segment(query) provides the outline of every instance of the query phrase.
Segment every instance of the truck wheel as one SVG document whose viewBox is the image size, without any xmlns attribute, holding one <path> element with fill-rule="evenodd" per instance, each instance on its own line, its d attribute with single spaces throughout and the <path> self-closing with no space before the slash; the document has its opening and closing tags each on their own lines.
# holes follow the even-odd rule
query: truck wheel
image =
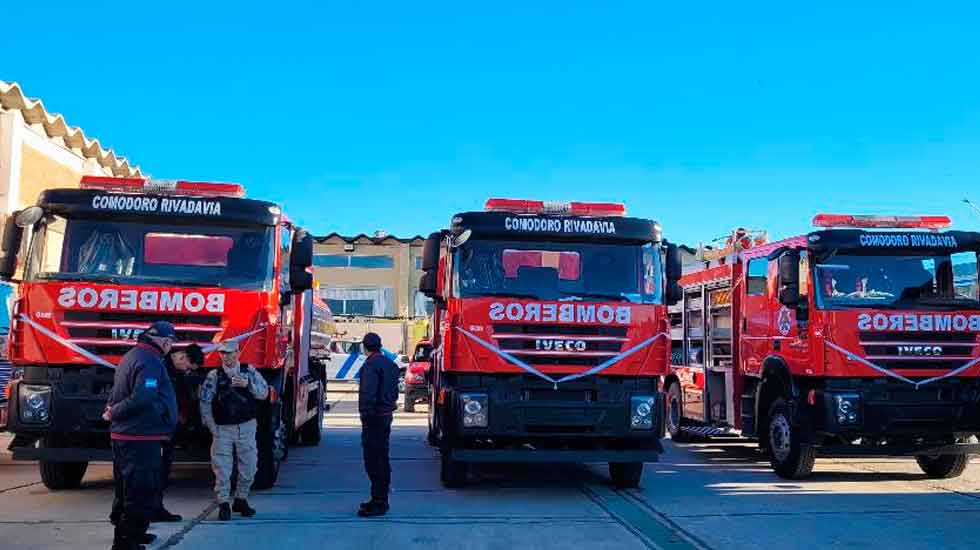
<svg viewBox="0 0 980 550">
<path fill-rule="evenodd" d="M 958 477 L 963 473 L 969 462 L 969 455 L 965 454 L 951 454 L 949 455 L 940 455 L 932 456 L 924 455 L 916 456 L 916 461 L 921 469 L 929 478 L 936 479 L 949 479 Z"/>
<path fill-rule="evenodd" d="M 257 443 L 258 451 L 258 467 L 253 485 L 255 489 L 261 490 L 273 487 L 277 479 L 281 463 L 286 457 L 286 429 L 283 419 L 282 402 L 278 401 L 265 407 L 260 407 L 260 416 L 258 423 Z M 263 418 L 261 411 L 267 412 Z"/>
<path fill-rule="evenodd" d="M 438 415 L 436 405 L 434 388 L 430 387 L 429 392 L 428 415 L 428 423 L 427 442 L 432 447 L 439 447 L 439 440 L 436 423 Z"/>
<path fill-rule="evenodd" d="M 768 418 L 768 448 L 771 466 L 780 477 L 787 479 L 802 479 L 808 477 L 812 472 L 815 462 L 816 451 L 812 446 L 803 443 L 799 428 L 793 425 L 790 418 L 786 401 L 782 398 L 777 398 L 770 408 Z"/>
<path fill-rule="evenodd" d="M 612 462 L 608 464 L 610 476 L 616 489 L 624 489 L 637 488 L 640 482 L 644 465 L 642 462 L 634 462 L 620 463 Z"/>
<path fill-rule="evenodd" d="M 671 384 L 668 390 L 667 401 L 667 411 L 666 426 L 672 440 L 678 443 L 685 443 L 693 440 L 692 436 L 681 429 L 684 424 L 683 417 L 683 399 L 680 384 L 675 382 Z"/>
<path fill-rule="evenodd" d="M 407 389 L 406 376 L 406 372 L 403 368 L 399 373 L 398 386 L 398 390 L 399 394 L 405 394 Z"/>
<path fill-rule="evenodd" d="M 300 441 L 303 446 L 317 446 L 321 443 L 324 414 L 324 401 L 325 397 L 322 388 L 318 392 L 317 413 L 302 426 L 300 432 Z"/>
<path fill-rule="evenodd" d="M 467 482 L 468 464 L 465 462 L 457 460 L 451 458 L 451 452 L 445 449 L 441 453 L 441 481 L 446 488 L 464 488 Z"/>
<path fill-rule="evenodd" d="M 88 462 L 57 462 L 39 461 L 40 474 L 43 483 L 49 490 L 54 491 L 74 489 L 79 488 L 88 466 Z"/>
<path fill-rule="evenodd" d="M 404 411 L 407 413 L 415 413 L 415 405 L 414 396 L 410 394 L 406 393 L 404 400 Z"/>
</svg>

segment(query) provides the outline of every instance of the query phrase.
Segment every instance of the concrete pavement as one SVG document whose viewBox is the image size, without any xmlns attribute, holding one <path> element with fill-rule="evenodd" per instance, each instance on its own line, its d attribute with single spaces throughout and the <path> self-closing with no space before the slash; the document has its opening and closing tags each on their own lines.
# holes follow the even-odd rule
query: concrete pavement
<svg viewBox="0 0 980 550">
<path fill-rule="evenodd" d="M 350 395 L 334 395 L 339 402 L 327 417 L 325 438 L 318 448 L 294 448 L 275 488 L 252 496 L 259 515 L 249 520 L 215 521 L 206 466 L 179 465 L 167 500 L 168 507 L 186 517 L 182 524 L 153 527 L 162 540 L 152 548 L 293 548 L 301 545 L 343 549 L 449 548 L 486 549 L 753 548 L 868 547 L 889 545 L 902 548 L 976 548 L 972 527 L 980 518 L 980 468 L 973 464 L 961 479 L 946 481 L 926 480 L 911 460 L 819 460 L 813 479 L 792 483 L 775 477 L 749 443 L 721 442 L 679 446 L 670 445 L 661 463 L 647 466 L 641 490 L 619 492 L 610 489 L 605 466 L 494 466 L 477 468 L 467 489 L 446 491 L 438 481 L 438 456 L 425 444 L 425 413 L 397 414 L 392 444 L 393 472 L 392 512 L 386 517 L 366 520 L 355 517 L 356 505 L 367 496 L 367 483 L 360 464 L 359 424 Z M 40 484 L 35 465 L 11 463 L 8 456 L 0 456 L 0 547 L 7 549 L 68 548 L 107 548 L 112 530 L 105 519 L 111 502 L 111 469 L 106 465 L 91 466 L 81 490 L 51 494 Z"/>
</svg>

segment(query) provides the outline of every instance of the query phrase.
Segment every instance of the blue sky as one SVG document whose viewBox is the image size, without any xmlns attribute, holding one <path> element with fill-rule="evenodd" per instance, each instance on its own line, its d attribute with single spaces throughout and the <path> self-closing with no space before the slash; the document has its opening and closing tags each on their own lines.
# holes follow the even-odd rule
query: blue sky
<svg viewBox="0 0 980 550">
<path fill-rule="evenodd" d="M 977 4 L 824 3 L 818 10 L 785 3 L 661 5 L 653 2 L 376 3 L 358 2 L 173 2 L 161 3 L 64 3 L 62 10 L 13 1 L 0 34 L 0 79 L 19 82 L 25 91 L 157 177 L 242 182 L 252 197 L 281 201 L 292 217 L 317 233 L 385 230 L 398 235 L 425 233 L 446 225 L 452 212 L 480 208 L 488 196 L 625 202 L 630 214 L 662 220 L 667 238 L 691 244 L 726 234 L 735 225 L 767 229 L 774 238 L 807 231 L 814 212 L 949 213 L 962 229 L 980 229 L 980 219 L 960 201 L 965 195 L 980 200 L 980 47 L 976 37 Z"/>
</svg>

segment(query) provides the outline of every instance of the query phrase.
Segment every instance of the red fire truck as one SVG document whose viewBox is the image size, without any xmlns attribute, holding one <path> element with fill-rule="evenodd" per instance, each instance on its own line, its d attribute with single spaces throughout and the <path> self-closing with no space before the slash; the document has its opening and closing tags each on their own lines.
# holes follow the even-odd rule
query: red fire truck
<svg viewBox="0 0 980 550">
<path fill-rule="evenodd" d="M 467 212 L 453 216 L 451 229 L 431 234 L 424 245 L 422 290 L 435 300 L 432 381 L 430 386 L 429 441 L 441 450 L 441 480 L 449 488 L 465 485 L 469 462 L 608 462 L 611 477 L 620 488 L 638 485 L 644 462 L 655 461 L 662 450 L 663 418 L 662 377 L 667 373 L 670 343 L 667 331 L 666 303 L 679 297 L 680 260 L 676 246 L 663 243 L 659 224 L 651 220 L 626 217 L 624 205 L 599 203 L 555 203 L 527 200 L 489 199 L 483 212 Z"/>
<path fill-rule="evenodd" d="M 951 223 L 945 216 L 867 216 L 821 214 L 814 217 L 815 232 L 767 244 L 764 235 L 739 229 L 719 248 L 701 251 L 702 266 L 685 274 L 681 281 L 685 299 L 672 310 L 673 372 L 667 379 L 667 428 L 675 440 L 732 433 L 758 439 L 778 476 L 793 479 L 809 476 L 816 456 L 913 456 L 929 477 L 944 478 L 959 476 L 967 464 L 967 453 L 980 451 L 972 437 L 980 431 L 980 306 L 977 275 L 978 232 L 944 231 Z"/>
<path fill-rule="evenodd" d="M 244 189 L 236 184 L 160 181 L 131 178 L 83 177 L 79 189 L 53 189 L 42 192 L 37 204 L 12 216 L 4 230 L 0 276 L 8 280 L 22 274 L 10 338 L 10 360 L 24 372 L 10 390 L 8 430 L 16 435 L 11 445 L 14 459 L 39 461 L 42 480 L 51 490 L 78 487 L 90 460 L 110 460 L 108 425 L 101 417 L 113 380 L 113 367 L 152 320 L 174 322 L 180 346 L 198 342 L 207 351 L 220 341 L 235 338 L 240 342 L 243 362 L 257 367 L 270 383 L 272 398 L 260 405 L 258 487 L 273 486 L 290 439 L 313 445 L 319 443 L 324 403 L 323 369 L 308 360 L 313 317 L 312 237 L 289 221 L 273 203 L 244 198 Z M 195 397 L 205 372 L 183 375 L 176 383 L 182 425 L 176 437 L 177 459 L 206 460 L 210 436 L 201 424 Z M 22 269 L 17 270 L 17 257 L 26 231 L 29 239 Z M 221 364 L 216 353 L 207 353 L 206 369 Z"/>
</svg>

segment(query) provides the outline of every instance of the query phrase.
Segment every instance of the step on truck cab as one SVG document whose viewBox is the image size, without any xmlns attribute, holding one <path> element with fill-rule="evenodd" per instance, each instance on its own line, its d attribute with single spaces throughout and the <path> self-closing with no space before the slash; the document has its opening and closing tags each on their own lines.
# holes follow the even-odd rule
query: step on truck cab
<svg viewBox="0 0 980 550">
<path fill-rule="evenodd" d="M 670 348 L 665 303 L 679 297 L 680 262 L 676 247 L 663 242 L 659 224 L 651 220 L 626 217 L 624 205 L 489 199 L 484 211 L 461 213 L 453 217 L 450 229 L 431 234 L 424 245 L 421 290 L 435 299 L 428 441 L 441 450 L 441 477 L 444 484 L 453 488 L 465 484 L 469 462 L 607 462 L 613 479 L 620 488 L 637 486 L 645 462 L 655 461 L 662 451 L 663 407 L 661 380 L 667 371 Z"/>
<path fill-rule="evenodd" d="M 980 451 L 973 438 L 980 430 L 980 315 L 977 272 L 978 232 L 944 231 L 951 223 L 946 216 L 867 216 L 819 214 L 813 219 L 818 231 L 768 244 L 763 234 L 739 229 L 720 248 L 700 250 L 700 264 L 681 278 L 684 300 L 671 310 L 674 364 L 667 380 L 668 430 L 675 440 L 730 433 L 758 439 L 778 476 L 793 479 L 809 476 L 816 456 L 912 455 L 929 477 L 942 478 L 959 476 L 967 464 L 968 453 Z"/>
<path fill-rule="evenodd" d="M 313 314 L 312 237 L 290 222 L 274 203 L 244 198 L 244 188 L 236 184 L 162 181 L 85 176 L 78 188 L 44 190 L 36 205 L 13 215 L 5 228 L 0 277 L 20 280 L 10 339 L 10 359 L 24 374 L 11 385 L 7 429 L 15 434 L 11 447 L 15 460 L 39 460 L 42 481 L 51 489 L 73 488 L 79 484 L 90 460 L 111 460 L 109 424 L 101 418 L 112 384 L 114 366 L 152 321 L 165 320 L 175 324 L 180 347 L 196 342 L 207 351 L 223 340 L 238 338 L 242 362 L 256 367 L 271 384 L 271 398 L 260 405 L 257 488 L 273 486 L 290 440 L 311 444 L 319 442 L 324 400 L 323 370 L 309 360 Z M 221 365 L 217 353 L 207 353 L 204 371 L 181 376 L 177 385 L 181 422 L 175 440 L 178 459 L 207 460 L 210 436 L 200 422 L 196 394 L 207 370 Z M 18 268 L 18 253 L 24 240 L 27 244 Z"/>
</svg>

